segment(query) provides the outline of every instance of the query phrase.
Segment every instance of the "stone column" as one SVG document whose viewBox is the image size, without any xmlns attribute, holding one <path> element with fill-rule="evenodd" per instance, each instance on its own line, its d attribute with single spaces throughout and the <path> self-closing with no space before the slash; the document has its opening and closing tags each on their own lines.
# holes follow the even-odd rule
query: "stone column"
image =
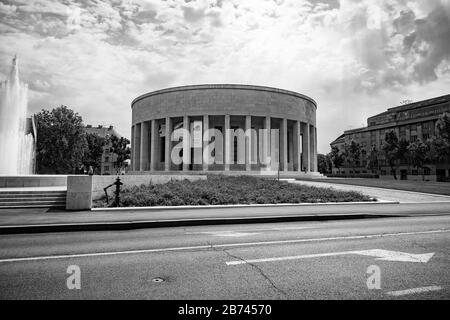
<svg viewBox="0 0 450 320">
<path fill-rule="evenodd" d="M 139 123 L 140 124 L 135 124 L 134 137 L 134 151 L 133 149 L 134 155 L 134 171 L 139 171 L 140 169 L 140 156 L 141 136 L 141 124 Z"/>
<path fill-rule="evenodd" d="M 311 125 L 309 125 L 310 137 L 310 151 L 309 149 L 310 155 L 310 171 L 314 171 L 315 165 L 315 145 L 314 141 L 315 141 L 314 127 Z"/>
<path fill-rule="evenodd" d="M 302 127 L 302 166 L 306 168 L 306 172 L 310 172 L 310 163 L 309 159 L 310 149 L 310 139 L 309 128 L 309 124 L 305 123 Z"/>
<path fill-rule="evenodd" d="M 141 135 L 140 156 L 140 171 L 146 171 L 148 170 L 149 158 L 149 147 L 148 149 L 149 143 L 149 138 L 148 140 L 149 132 L 149 123 L 147 122 L 142 122 L 141 125 Z"/>
<path fill-rule="evenodd" d="M 314 172 L 318 172 L 318 160 L 317 143 L 317 127 L 314 127 Z"/>
<path fill-rule="evenodd" d="M 251 116 L 246 116 L 245 121 L 245 141 L 246 167 L 246 171 L 251 171 L 252 155 L 252 142 L 251 121 Z"/>
<path fill-rule="evenodd" d="M 225 171 L 229 171 L 230 169 L 231 155 L 231 145 L 230 124 L 230 115 L 225 115 L 224 123 L 225 121 L 224 129 L 225 133 L 224 135 L 225 139 L 224 158 L 225 163 L 224 167 Z"/>
<path fill-rule="evenodd" d="M 151 171 L 155 171 L 157 166 L 158 159 L 159 159 L 157 151 L 158 150 L 157 146 L 159 137 L 159 131 L 157 125 L 157 120 L 153 119 L 152 121 L 151 119 L 151 135 L 150 140 L 151 138 L 150 151 L 150 169 Z"/>
<path fill-rule="evenodd" d="M 171 125 L 172 123 L 170 117 L 166 117 L 165 120 L 165 167 L 165 171 L 170 171 L 171 161 L 171 157 L 170 159 L 171 153 L 171 136 L 172 130 Z"/>
<path fill-rule="evenodd" d="M 300 172 L 302 170 L 301 151 L 301 125 L 300 121 L 296 121 L 294 124 L 293 133 L 293 170 L 296 171 Z"/>
<path fill-rule="evenodd" d="M 204 115 L 203 118 L 203 144 L 202 155 L 203 167 L 203 171 L 208 171 L 208 165 L 204 158 L 203 159 L 204 151 L 209 143 L 210 138 L 209 135 L 208 131 L 209 129 L 209 117 L 208 115 Z"/>
<path fill-rule="evenodd" d="M 266 164 L 267 169 L 272 169 L 273 159 L 271 159 L 271 145 L 270 147 L 271 139 L 271 117 L 266 115 L 264 124 L 265 134 L 263 138 L 265 141 L 263 142 L 264 148 L 264 155 L 266 158 L 266 162 L 270 161 L 270 162 Z"/>
<path fill-rule="evenodd" d="M 281 139 L 280 150 L 280 160 L 282 168 L 283 171 L 287 172 L 288 170 L 288 158 L 287 145 L 288 141 L 287 128 L 287 119 L 283 118 L 281 123 L 280 134 Z"/>
<path fill-rule="evenodd" d="M 132 151 L 130 155 L 131 159 L 130 163 L 130 167 L 131 171 L 134 171 L 134 129 L 134 125 L 132 125 L 131 130 L 131 149 Z"/>
<path fill-rule="evenodd" d="M 183 118 L 183 127 L 185 135 L 183 137 L 183 171 L 189 171 L 189 168 L 191 160 L 191 139 L 189 132 L 190 134 L 190 125 L 189 116 L 185 115 Z"/>
</svg>

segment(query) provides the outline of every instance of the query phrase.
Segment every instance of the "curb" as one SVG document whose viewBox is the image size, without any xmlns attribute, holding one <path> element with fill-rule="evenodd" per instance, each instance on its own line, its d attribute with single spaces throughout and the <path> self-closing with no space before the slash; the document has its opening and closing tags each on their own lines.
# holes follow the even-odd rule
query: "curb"
<svg viewBox="0 0 450 320">
<path fill-rule="evenodd" d="M 201 205 L 179 206 L 160 206 L 138 207 L 104 207 L 92 208 L 89 210 L 98 212 L 105 211 L 121 211 L 158 210 L 171 210 L 202 209 L 215 209 L 238 208 L 250 208 L 254 207 L 258 208 L 265 207 L 292 207 L 299 206 L 297 207 L 310 206 L 321 206 L 340 205 L 338 206 L 347 205 L 359 205 L 363 204 L 365 205 L 369 204 L 372 205 L 395 204 L 401 203 L 397 201 L 377 200 L 378 201 L 354 202 L 336 202 L 314 203 L 295 203 L 273 204 L 248 204 L 226 205 Z"/>
<path fill-rule="evenodd" d="M 111 231 L 128 230 L 148 228 L 175 227 L 182 226 L 218 225 L 233 224 L 266 223 L 277 222 L 314 221 L 337 220 L 359 219 L 374 218 L 399 217 L 401 215 L 385 214 L 363 214 L 357 213 L 355 214 L 325 214 L 319 215 L 315 214 L 305 215 L 273 216 L 240 217 L 226 218 L 184 219 L 162 220 L 130 221 L 108 222 L 81 223 L 77 224 L 18 225 L 6 226 L 0 226 L 0 235 L 11 234 L 36 233 L 65 232 L 88 231 Z"/>
</svg>

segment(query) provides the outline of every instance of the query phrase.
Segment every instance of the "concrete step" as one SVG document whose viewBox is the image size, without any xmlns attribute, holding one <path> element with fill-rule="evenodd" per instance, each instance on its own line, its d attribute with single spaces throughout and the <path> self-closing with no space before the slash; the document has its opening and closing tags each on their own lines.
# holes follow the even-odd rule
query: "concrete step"
<svg viewBox="0 0 450 320">
<path fill-rule="evenodd" d="M 66 197 L 66 194 L 0 194 L 0 199 L 5 198 L 47 198 L 62 197 Z"/>
<path fill-rule="evenodd" d="M 0 188 L 0 196 L 3 195 L 64 195 L 68 192 L 64 191 L 2 191 Z"/>
<path fill-rule="evenodd" d="M 59 190 L 25 190 L 0 190 L 0 208 L 24 208 L 45 207 L 49 208 L 54 207 L 65 207 L 66 201 L 66 196 L 67 192 Z"/>
<path fill-rule="evenodd" d="M 68 193 L 65 192 L 63 193 L 40 193 L 42 194 L 34 193 L 30 193 L 32 194 L 26 193 L 0 193 L 0 197 L 24 197 L 43 196 L 54 196 L 52 197 L 59 196 L 64 196 Z"/>
<path fill-rule="evenodd" d="M 19 205 L 0 205 L 0 209 L 12 209 L 31 208 L 61 208 L 61 209 L 65 208 L 66 204 L 64 203 L 62 204 L 56 204 L 52 205 L 46 204 L 41 204 Z"/>
<path fill-rule="evenodd" d="M 13 208 L 11 207 L 17 208 L 38 207 L 65 207 L 66 203 L 65 201 L 32 201 L 12 202 L 8 202 L 4 201 L 6 202 L 0 202 L 0 208 Z"/>
<path fill-rule="evenodd" d="M 4 198 L 0 197 L 0 203 L 5 202 L 17 202 L 36 201 L 66 201 L 66 197 L 64 196 L 60 197 L 24 197 L 18 198 L 20 197 L 14 197 Z"/>
</svg>

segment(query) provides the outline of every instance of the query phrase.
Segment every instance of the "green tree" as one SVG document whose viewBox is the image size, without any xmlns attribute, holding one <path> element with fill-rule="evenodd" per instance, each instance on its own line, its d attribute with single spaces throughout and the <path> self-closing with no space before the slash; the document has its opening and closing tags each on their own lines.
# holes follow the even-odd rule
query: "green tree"
<svg viewBox="0 0 450 320">
<path fill-rule="evenodd" d="M 36 148 L 37 160 L 37 173 L 44 174 L 67 174 L 74 173 L 76 168 L 81 167 L 84 152 L 87 146 L 82 117 L 77 113 L 65 106 L 61 106 L 50 111 L 44 109 L 35 115 L 37 130 L 37 144 Z"/>
<path fill-rule="evenodd" d="M 118 173 L 120 173 L 121 167 L 122 169 L 125 165 L 125 161 L 129 159 L 130 159 L 131 154 L 131 150 L 129 146 L 130 142 L 127 138 L 121 137 L 119 138 L 113 135 L 109 137 L 109 141 L 111 144 L 111 149 L 110 151 L 116 154 L 114 165 L 118 170 L 117 174 Z"/>
<path fill-rule="evenodd" d="M 329 155 L 319 154 L 317 155 L 318 161 L 318 171 L 323 174 L 327 174 L 331 173 L 332 163 L 331 165 L 331 160 Z"/>
<path fill-rule="evenodd" d="M 450 139 L 450 113 L 445 112 L 441 115 L 436 123 L 435 127 L 436 127 L 437 136 L 447 140 L 448 143 Z"/>
<path fill-rule="evenodd" d="M 356 167 L 359 166 L 359 162 L 361 157 L 362 149 L 361 145 L 360 144 L 353 141 L 352 140 L 350 144 L 345 144 L 344 149 L 344 155 L 347 161 L 352 168 L 354 173 Z"/>
<path fill-rule="evenodd" d="M 370 152 L 368 156 L 367 168 L 371 170 L 375 170 L 379 171 L 379 153 L 375 145 L 373 145 Z"/>
<path fill-rule="evenodd" d="M 441 115 L 436 123 L 436 136 L 431 137 L 428 142 L 430 148 L 429 152 L 431 161 L 439 163 L 440 162 L 447 162 L 450 158 L 450 113 L 445 113 Z"/>
<path fill-rule="evenodd" d="M 417 140 L 417 141 L 410 143 L 408 147 L 410 161 L 412 166 L 418 169 L 421 169 L 422 173 L 422 179 L 425 180 L 424 177 L 424 170 L 423 170 L 425 163 L 429 160 L 428 157 L 429 151 L 428 153 L 429 147 L 425 143 L 420 140 Z"/>
<path fill-rule="evenodd" d="M 382 150 L 385 157 L 388 162 L 393 177 L 397 180 L 396 172 L 401 163 L 406 163 L 408 155 L 408 147 L 409 143 L 403 139 L 399 141 L 395 132 L 391 131 L 385 134 L 385 140 L 382 146 Z"/>
<path fill-rule="evenodd" d="M 339 174 L 339 169 L 341 168 L 345 161 L 345 157 L 344 156 L 340 151 L 338 147 L 334 146 L 333 148 L 332 146 L 332 150 L 329 154 L 331 161 L 335 168 L 337 168 Z"/>
<path fill-rule="evenodd" d="M 87 148 L 84 153 L 83 159 L 82 161 L 86 168 L 87 167 L 92 166 L 95 173 L 99 174 L 101 166 L 101 160 L 103 152 L 103 148 L 106 142 L 106 139 L 96 134 L 92 133 L 86 133 Z"/>
</svg>

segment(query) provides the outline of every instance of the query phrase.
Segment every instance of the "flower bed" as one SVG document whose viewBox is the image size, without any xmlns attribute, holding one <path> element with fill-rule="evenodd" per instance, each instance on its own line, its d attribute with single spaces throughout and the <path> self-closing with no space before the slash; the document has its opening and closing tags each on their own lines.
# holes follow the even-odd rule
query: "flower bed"
<svg viewBox="0 0 450 320">
<path fill-rule="evenodd" d="M 284 181 L 247 176 L 232 176 L 210 175 L 207 180 L 190 181 L 186 180 L 180 181 L 171 181 L 165 184 L 145 185 L 127 188 L 122 191 L 120 197 L 120 207 L 162 206 L 207 205 L 246 204 L 269 204 L 292 203 L 349 202 L 374 201 L 374 199 L 357 192 L 340 191 L 329 188 L 319 188 L 289 183 Z M 94 202 L 94 207 L 103 207 L 108 206 L 104 198 Z M 110 200 L 109 206 L 116 206 Z"/>
</svg>

